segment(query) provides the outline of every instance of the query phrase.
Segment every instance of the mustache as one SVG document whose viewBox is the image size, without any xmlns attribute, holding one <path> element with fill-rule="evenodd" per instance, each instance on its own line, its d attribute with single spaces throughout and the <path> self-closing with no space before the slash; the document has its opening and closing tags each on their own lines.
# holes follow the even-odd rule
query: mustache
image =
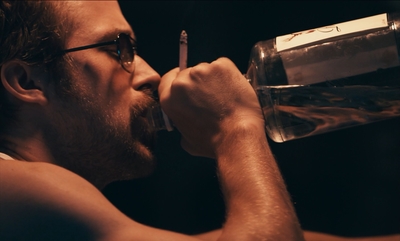
<svg viewBox="0 0 400 241">
<path fill-rule="evenodd" d="M 134 103 L 132 103 L 131 108 L 131 114 L 133 115 L 130 117 L 135 119 L 141 117 L 146 117 L 148 112 L 150 108 L 157 104 L 159 100 L 157 91 L 144 91 L 142 97 Z"/>
</svg>

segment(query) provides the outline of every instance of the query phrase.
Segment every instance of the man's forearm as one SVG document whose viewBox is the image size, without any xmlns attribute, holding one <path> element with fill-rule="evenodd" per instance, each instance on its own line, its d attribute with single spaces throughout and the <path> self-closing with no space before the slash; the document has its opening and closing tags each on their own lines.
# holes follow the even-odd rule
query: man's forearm
<svg viewBox="0 0 400 241">
<path fill-rule="evenodd" d="M 240 127 L 226 136 L 221 144 L 217 155 L 220 179 L 226 201 L 227 209 L 227 219 L 220 240 L 303 240 L 302 233 L 294 209 L 282 178 L 274 158 L 271 152 L 264 133 L 258 126 L 247 126 L 244 128 Z"/>
</svg>

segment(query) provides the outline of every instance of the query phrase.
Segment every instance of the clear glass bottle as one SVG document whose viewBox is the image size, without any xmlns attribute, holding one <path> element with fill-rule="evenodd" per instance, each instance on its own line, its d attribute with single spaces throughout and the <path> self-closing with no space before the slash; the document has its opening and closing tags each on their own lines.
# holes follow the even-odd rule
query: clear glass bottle
<svg viewBox="0 0 400 241">
<path fill-rule="evenodd" d="M 386 14 L 387 13 L 365 18 L 295 33 L 256 43 L 251 52 L 248 71 L 246 75 L 257 93 L 266 121 L 266 132 L 271 139 L 276 142 L 282 142 L 295 139 L 377 121 L 400 116 L 400 64 L 399 60 L 400 20 L 400 13 Z"/>
<path fill-rule="evenodd" d="M 164 130 L 171 131 L 174 129 L 171 121 L 161 108 L 161 107 L 158 103 L 149 108 L 149 109 L 147 113 L 147 119 L 150 125 L 155 131 Z"/>
<path fill-rule="evenodd" d="M 248 70 L 245 75 L 249 80 L 258 95 L 266 122 L 266 132 L 271 139 L 276 142 L 282 142 L 328 132 L 336 130 L 400 116 L 400 63 L 399 58 L 400 44 L 400 13 L 385 14 L 365 18 L 290 34 L 259 42 L 251 50 Z M 172 130 L 173 126 L 169 119 L 162 111 L 158 104 L 149 111 L 149 121 L 156 130 Z"/>
</svg>

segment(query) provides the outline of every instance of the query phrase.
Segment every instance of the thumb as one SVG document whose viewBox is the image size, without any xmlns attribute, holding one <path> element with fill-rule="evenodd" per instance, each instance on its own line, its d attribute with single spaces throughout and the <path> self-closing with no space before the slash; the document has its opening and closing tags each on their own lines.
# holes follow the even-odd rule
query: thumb
<svg viewBox="0 0 400 241">
<path fill-rule="evenodd" d="M 160 99 L 160 100 L 165 98 L 170 95 L 169 94 L 173 80 L 176 78 L 179 72 L 179 68 L 178 67 L 171 70 L 164 75 L 162 77 L 158 88 L 158 92 Z"/>
</svg>

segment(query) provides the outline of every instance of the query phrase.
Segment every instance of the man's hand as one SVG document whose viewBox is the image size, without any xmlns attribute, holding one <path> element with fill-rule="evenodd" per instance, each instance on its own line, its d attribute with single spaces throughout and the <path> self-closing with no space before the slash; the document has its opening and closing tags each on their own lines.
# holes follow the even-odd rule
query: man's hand
<svg viewBox="0 0 400 241">
<path fill-rule="evenodd" d="M 251 123 L 259 126 L 263 132 L 264 121 L 259 103 L 254 90 L 234 64 L 228 58 L 221 58 L 211 63 L 202 63 L 194 67 L 186 69 L 180 72 L 176 68 L 163 76 L 159 89 L 160 102 L 163 109 L 170 118 L 176 127 L 182 133 L 182 147 L 192 155 L 199 155 L 214 158 L 222 138 L 228 132 L 235 129 L 235 125 L 246 125 Z"/>
</svg>

